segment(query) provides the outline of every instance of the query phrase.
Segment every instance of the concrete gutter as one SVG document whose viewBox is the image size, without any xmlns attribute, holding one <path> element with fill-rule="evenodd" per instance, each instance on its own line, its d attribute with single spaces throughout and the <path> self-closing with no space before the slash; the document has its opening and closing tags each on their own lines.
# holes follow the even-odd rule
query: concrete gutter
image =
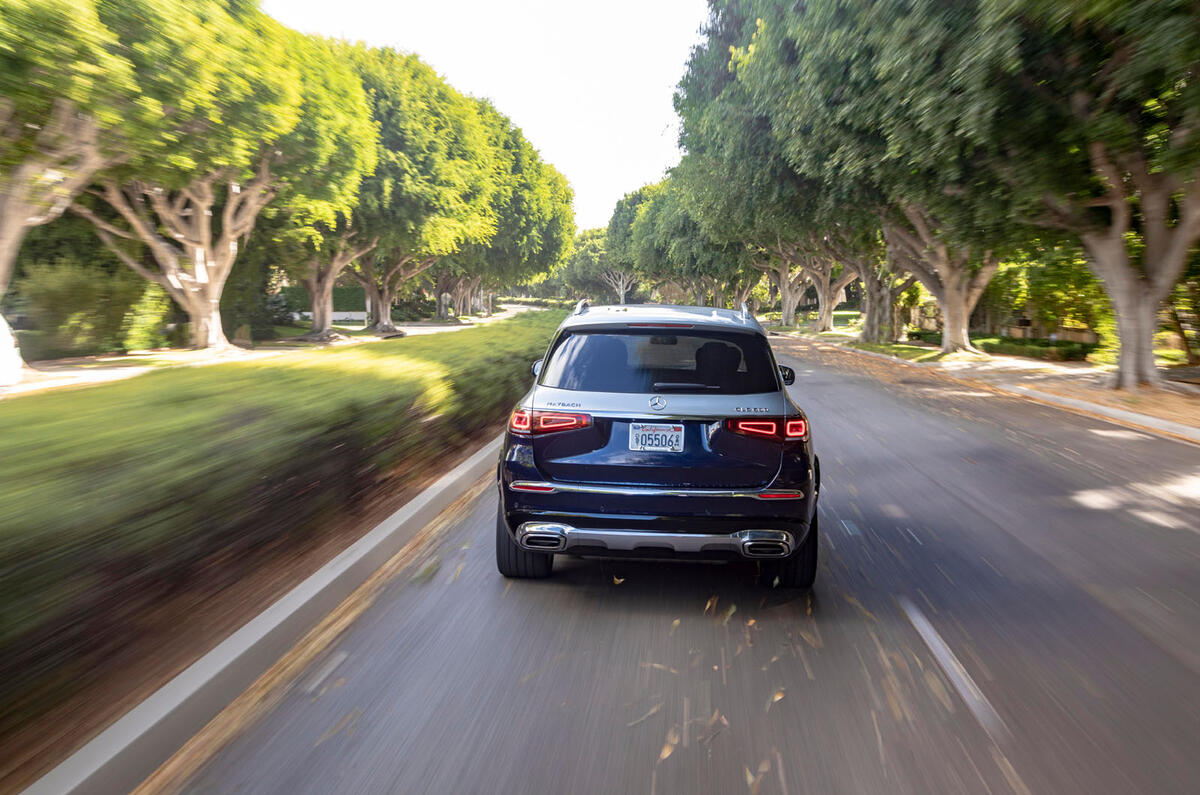
<svg viewBox="0 0 1200 795">
<path fill-rule="evenodd" d="M 128 793 L 144 780 L 365 581 L 473 483 L 494 470 L 502 439 L 491 441 L 237 631 L 24 791 L 26 795 L 48 795 Z"/>
<path fill-rule="evenodd" d="M 1126 427 L 1132 427 L 1170 439 L 1200 444 L 1200 428 L 1152 416 L 1049 393 L 1014 384 L 1000 383 L 953 374 L 922 364 L 905 360 L 891 355 L 857 349 L 841 343 L 832 343 L 826 338 L 806 336 L 805 339 L 833 344 L 842 350 L 858 355 L 871 357 L 923 370 L 967 385 L 984 388 L 1104 419 Z"/>
</svg>

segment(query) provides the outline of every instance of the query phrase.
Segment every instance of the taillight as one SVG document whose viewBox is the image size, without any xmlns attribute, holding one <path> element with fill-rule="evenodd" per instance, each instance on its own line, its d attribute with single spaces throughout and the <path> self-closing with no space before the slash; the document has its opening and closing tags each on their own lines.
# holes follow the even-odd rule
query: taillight
<svg viewBox="0 0 1200 795">
<path fill-rule="evenodd" d="M 808 435 L 808 425 L 806 419 L 790 419 L 785 421 L 785 437 L 788 439 L 805 439 Z"/>
<path fill-rule="evenodd" d="M 516 432 L 540 434 L 589 427 L 593 421 L 590 415 L 550 411 L 519 409 L 510 416 L 509 430 Z"/>
<path fill-rule="evenodd" d="M 729 431 L 743 435 L 777 440 L 800 441 L 806 440 L 808 436 L 808 424 L 804 418 L 788 419 L 762 418 L 747 419 L 734 418 L 726 421 L 726 427 Z"/>
<path fill-rule="evenodd" d="M 526 409 L 519 409 L 514 411 L 510 418 L 509 429 L 518 432 L 529 432 L 531 427 L 531 412 Z"/>
</svg>

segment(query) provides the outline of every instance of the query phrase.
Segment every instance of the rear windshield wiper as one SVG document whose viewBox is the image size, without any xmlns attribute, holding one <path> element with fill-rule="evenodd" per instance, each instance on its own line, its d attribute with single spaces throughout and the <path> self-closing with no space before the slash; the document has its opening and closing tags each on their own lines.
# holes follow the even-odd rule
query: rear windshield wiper
<svg viewBox="0 0 1200 795">
<path fill-rule="evenodd" d="M 655 382 L 653 386 L 655 391 L 683 391 L 720 389 L 715 385 L 711 385 L 700 383 L 676 382 Z"/>
</svg>

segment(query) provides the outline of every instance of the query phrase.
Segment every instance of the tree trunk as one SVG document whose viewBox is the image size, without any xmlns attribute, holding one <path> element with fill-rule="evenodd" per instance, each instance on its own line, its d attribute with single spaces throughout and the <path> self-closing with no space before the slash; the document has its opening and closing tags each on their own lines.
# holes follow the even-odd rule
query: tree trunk
<svg viewBox="0 0 1200 795">
<path fill-rule="evenodd" d="M 904 226 L 885 220 L 884 225 L 889 260 L 914 276 L 935 297 L 943 319 L 942 352 L 948 353 L 960 350 L 976 351 L 970 342 L 968 328 L 971 313 L 980 296 L 999 266 L 999 261 L 988 252 L 984 252 L 981 265 L 973 269 L 970 249 L 952 250 L 938 230 L 935 219 L 914 205 L 905 205 L 900 208 L 908 224 Z"/>
<path fill-rule="evenodd" d="M 216 298 L 209 298 L 202 294 L 193 296 L 182 306 L 188 314 L 192 346 L 197 349 L 227 350 L 233 347 L 226 337 L 221 321 L 220 304 L 220 293 L 218 289 Z"/>
<path fill-rule="evenodd" d="M 16 256 L 27 230 L 24 224 L 12 213 L 7 212 L 7 205 L 0 201 L 0 229 L 0 300 L 4 297 L 14 269 Z M 24 363 L 18 349 L 15 345 L 15 337 L 6 320 L 0 314 L 0 387 L 16 384 L 21 380 Z"/>
<path fill-rule="evenodd" d="M 967 291 L 953 281 L 945 287 L 939 303 L 943 316 L 942 351 L 949 352 L 960 350 L 976 350 L 972 345 L 969 338 L 968 325 L 973 306 L 968 298 Z"/>
<path fill-rule="evenodd" d="M 304 280 L 304 284 L 309 294 L 312 317 L 310 335 L 316 337 L 327 337 L 333 334 L 332 325 L 333 303 L 333 280 L 326 279 L 322 280 Z"/>
<path fill-rule="evenodd" d="M 803 289 L 798 289 L 792 286 L 789 281 L 785 280 L 780 283 L 779 288 L 781 303 L 781 314 L 780 323 L 784 326 L 794 326 L 796 322 L 796 310 L 803 293 Z"/>
<path fill-rule="evenodd" d="M 381 334 L 390 334 L 398 332 L 392 317 L 392 311 L 396 284 L 390 279 L 384 279 L 382 284 L 373 285 L 375 289 L 372 300 L 375 304 L 375 321 L 372 327 L 375 332 Z"/>
<path fill-rule="evenodd" d="M 875 343 L 886 342 L 885 336 L 892 325 L 891 321 L 892 309 L 891 291 L 883 279 L 878 278 L 873 274 L 868 274 L 863 277 L 865 310 L 863 328 L 860 339 L 866 342 Z"/>
</svg>

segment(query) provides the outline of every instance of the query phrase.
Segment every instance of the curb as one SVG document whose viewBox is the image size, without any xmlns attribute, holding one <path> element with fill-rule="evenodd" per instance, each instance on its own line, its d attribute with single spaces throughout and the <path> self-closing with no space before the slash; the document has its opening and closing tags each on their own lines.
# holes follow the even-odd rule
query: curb
<svg viewBox="0 0 1200 795">
<path fill-rule="evenodd" d="M 1127 427 L 1131 427 L 1177 441 L 1200 444 L 1200 429 L 1165 419 L 1039 391 L 1015 384 L 1003 384 L 953 375 L 896 357 L 871 351 L 865 351 L 837 343 L 831 343 L 840 349 L 858 355 L 867 356 L 930 372 L 963 384 L 987 389 L 1099 418 Z M 818 338 L 805 337 L 810 340 L 825 341 Z"/>
<path fill-rule="evenodd" d="M 498 436 L 405 505 L 134 708 L 25 790 L 23 795 L 65 795 L 69 793 L 127 793 L 134 789 L 261 675 L 297 641 L 398 552 L 425 525 L 456 500 L 464 489 L 494 470 L 501 440 Z"/>
</svg>

